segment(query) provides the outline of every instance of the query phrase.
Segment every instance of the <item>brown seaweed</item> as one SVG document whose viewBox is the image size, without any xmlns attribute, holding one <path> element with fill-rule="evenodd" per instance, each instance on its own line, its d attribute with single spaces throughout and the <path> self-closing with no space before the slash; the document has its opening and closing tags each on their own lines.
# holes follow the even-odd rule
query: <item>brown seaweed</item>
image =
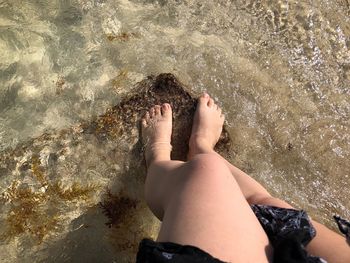
<svg viewBox="0 0 350 263">
<path fill-rule="evenodd" d="M 47 185 L 47 180 L 44 173 L 43 169 L 40 166 L 40 161 L 38 156 L 37 155 L 33 155 L 35 156 L 32 156 L 32 164 L 31 168 L 33 176 L 38 180 L 40 184 L 44 187 Z"/>
<path fill-rule="evenodd" d="M 52 230 L 56 228 L 58 220 L 55 216 L 49 216 L 40 212 L 40 205 L 47 197 L 42 193 L 33 191 L 30 187 L 20 187 L 18 182 L 14 181 L 8 189 L 7 188 L 6 196 L 3 196 L 3 199 L 9 199 L 11 203 L 7 218 L 6 219 L 6 228 L 3 234 L 0 236 L 0 240 L 7 240 L 26 232 L 31 234 L 41 240 Z"/>
<path fill-rule="evenodd" d="M 61 94 L 64 89 L 64 86 L 66 82 L 63 76 L 58 76 L 58 78 L 55 84 L 56 88 L 56 93 L 57 95 Z"/>
<path fill-rule="evenodd" d="M 109 41 L 113 41 L 115 40 L 123 42 L 129 41 L 130 39 L 138 37 L 138 34 L 134 33 L 131 33 L 123 32 L 121 33 L 116 35 L 112 34 L 108 34 L 107 37 L 107 38 Z"/>
<path fill-rule="evenodd" d="M 62 182 L 58 181 L 48 185 L 48 189 L 47 191 L 51 194 L 57 195 L 58 198 L 62 200 L 69 201 L 88 200 L 91 194 L 98 190 L 101 188 L 97 185 L 92 184 L 82 185 L 81 184 L 77 182 L 73 182 L 69 188 L 64 188 Z"/>
<path fill-rule="evenodd" d="M 136 208 L 139 202 L 138 200 L 132 199 L 126 195 L 121 192 L 121 193 L 114 195 L 112 194 L 110 189 L 106 189 L 104 200 L 99 204 L 108 220 L 105 224 L 109 227 L 118 227 L 123 221 L 127 220 L 131 210 Z"/>
<path fill-rule="evenodd" d="M 6 227 L 4 231 L 0 236 L 0 240 L 7 241 L 23 233 L 29 233 L 36 238 L 39 243 L 48 235 L 57 230 L 62 223 L 62 219 L 60 219 L 60 213 L 58 209 L 43 206 L 43 204 L 50 202 L 56 203 L 58 202 L 67 201 L 88 200 L 89 196 L 98 189 L 98 186 L 92 185 L 83 186 L 78 183 L 74 182 L 70 188 L 64 188 L 61 182 L 56 182 L 50 183 L 46 181 L 42 184 L 47 187 L 47 191 L 36 191 L 26 185 L 22 185 L 17 181 L 13 181 L 11 185 L 3 195 L 1 199 L 4 203 L 9 201 L 9 211 L 5 222 Z"/>
<path fill-rule="evenodd" d="M 109 138 L 115 138 L 123 136 L 124 139 L 129 141 L 135 139 L 135 125 L 143 114 L 152 106 L 156 104 L 161 104 L 166 102 L 170 103 L 173 109 L 173 114 L 174 124 L 172 134 L 172 146 L 173 144 L 172 158 L 178 160 L 187 160 L 188 144 L 192 127 L 192 123 L 197 101 L 186 89 L 184 85 L 177 80 L 173 74 L 161 74 L 156 77 L 152 76 L 141 82 L 136 86 L 134 94 L 123 99 L 121 103 L 108 110 L 105 114 L 101 116 L 94 122 L 83 124 L 82 127 L 85 133 L 91 133 L 102 140 Z M 224 126 L 224 128 L 219 141 L 216 146 L 216 150 L 227 155 L 230 148 L 230 138 L 227 131 Z"/>
<path fill-rule="evenodd" d="M 151 215 L 145 203 L 139 200 L 129 197 L 126 193 L 120 192 L 116 194 L 112 194 L 110 190 L 107 188 L 103 201 L 99 204 L 104 214 L 109 220 L 105 223 L 111 230 L 109 237 L 111 243 L 118 253 L 123 258 L 122 262 L 133 262 L 138 249 L 138 244 L 141 239 L 146 237 L 151 238 L 156 238 L 151 234 L 158 231 L 151 231 L 154 225 L 154 222 L 152 227 L 152 221 L 145 219 Z"/>
</svg>

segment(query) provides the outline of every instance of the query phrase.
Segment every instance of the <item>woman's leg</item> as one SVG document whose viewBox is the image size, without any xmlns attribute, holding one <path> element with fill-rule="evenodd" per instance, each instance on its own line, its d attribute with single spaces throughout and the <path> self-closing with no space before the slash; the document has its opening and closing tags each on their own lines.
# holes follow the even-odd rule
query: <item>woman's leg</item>
<svg viewBox="0 0 350 263">
<path fill-rule="evenodd" d="M 157 106 L 151 109 L 142 122 L 144 138 L 148 143 L 146 154 L 146 159 L 148 170 L 145 189 L 146 199 L 152 211 L 163 221 L 159 235 L 158 241 L 166 241 L 196 246 L 208 252 L 221 260 L 232 262 L 268 262 L 268 258 L 271 254 L 271 248 L 266 235 L 244 197 L 237 183 L 223 159 L 214 153 L 204 154 L 199 153 L 194 155 L 192 159 L 187 162 L 170 161 L 171 110 L 169 105 L 165 104 L 161 108 Z M 220 112 L 216 105 L 211 103 L 207 97 L 203 102 L 206 106 L 206 110 L 196 113 L 199 119 L 205 117 L 210 119 L 210 127 L 206 127 L 204 123 L 199 125 L 205 130 L 214 130 L 207 134 L 206 142 L 210 142 L 211 147 L 216 143 L 221 131 L 223 120 L 220 116 Z"/>
<path fill-rule="evenodd" d="M 327 260 L 327 262 L 334 263 L 343 263 L 350 262 L 350 246 L 346 239 L 323 225 L 313 220 L 311 220 L 316 230 L 316 237 L 310 242 L 306 248 L 308 252 L 312 255 L 321 257 Z M 247 201 L 251 204 L 260 204 L 286 208 L 294 208 L 286 202 L 270 195 L 265 188 L 248 175 L 228 162 L 226 160 L 226 164 L 240 187 Z"/>
<path fill-rule="evenodd" d="M 190 146 L 189 159 L 194 158 L 199 153 L 210 153 L 215 154 L 223 160 L 238 184 L 245 198 L 249 204 L 260 204 L 286 208 L 294 208 L 286 202 L 270 195 L 265 188 L 251 177 L 236 167 L 231 164 L 218 154 L 210 147 L 206 146 L 206 142 L 202 140 L 207 136 L 203 136 L 203 132 L 208 132 L 200 129 L 201 122 L 209 121 L 204 118 L 198 119 L 197 115 L 196 115 L 190 142 Z M 350 262 L 350 247 L 345 238 L 332 231 L 318 222 L 312 220 L 312 223 L 316 230 L 317 234 L 307 247 L 307 250 L 310 254 L 321 257 L 332 263 L 341 263 Z M 206 100 L 202 96 L 199 100 L 199 105 L 201 105 L 201 101 Z"/>
<path fill-rule="evenodd" d="M 209 147 L 202 147 L 206 142 L 201 143 L 201 135 L 202 131 L 194 125 L 193 132 L 190 144 L 190 161 L 197 154 L 209 153 L 218 155 L 223 160 L 238 184 L 246 200 L 251 204 L 262 204 L 288 208 L 293 208 L 289 204 L 281 200 L 270 195 L 264 187 L 248 175 L 225 160 Z M 171 171 L 175 171 L 178 167 L 182 166 L 184 162 L 174 161 L 162 163 L 154 162 L 149 168 L 148 176 L 146 186 L 146 197 L 148 196 L 149 203 L 151 208 L 158 218 L 162 219 L 164 214 L 164 196 L 167 196 L 167 191 L 172 188 Z M 329 262 L 340 263 L 350 262 L 350 247 L 345 238 L 341 236 L 319 223 L 312 221 L 317 232 L 316 236 L 307 247 L 308 252 L 314 255 L 319 256 L 325 259 Z M 204 96 L 199 99 L 199 105 L 207 100 L 210 105 L 214 105 L 213 101 Z M 168 138 L 168 151 L 169 157 L 165 159 L 170 160 L 170 138 Z M 201 120 L 197 118 L 194 124 Z M 167 182 L 171 186 L 165 186 Z M 161 174 L 158 176 L 152 176 L 152 175 Z"/>
</svg>

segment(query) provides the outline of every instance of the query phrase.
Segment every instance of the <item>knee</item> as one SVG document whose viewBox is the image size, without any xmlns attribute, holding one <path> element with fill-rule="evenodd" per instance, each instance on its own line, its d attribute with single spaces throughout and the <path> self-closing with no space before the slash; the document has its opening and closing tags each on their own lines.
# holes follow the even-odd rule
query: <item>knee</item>
<svg viewBox="0 0 350 263">
<path fill-rule="evenodd" d="M 213 177 L 217 179 L 221 176 L 228 175 L 232 176 L 229 169 L 226 164 L 225 161 L 221 157 L 214 153 L 209 153 L 207 154 L 201 154 L 197 155 L 191 160 L 186 164 L 190 167 L 190 169 L 188 175 L 190 177 L 200 177 L 202 181 L 203 180 L 208 177 L 208 178 L 212 178 Z"/>
<path fill-rule="evenodd" d="M 190 161 L 188 162 L 192 162 L 196 167 L 217 167 L 219 166 L 226 167 L 225 161 L 218 155 L 214 153 L 207 153 L 203 154 L 199 154 L 193 157 L 194 158 Z"/>
</svg>

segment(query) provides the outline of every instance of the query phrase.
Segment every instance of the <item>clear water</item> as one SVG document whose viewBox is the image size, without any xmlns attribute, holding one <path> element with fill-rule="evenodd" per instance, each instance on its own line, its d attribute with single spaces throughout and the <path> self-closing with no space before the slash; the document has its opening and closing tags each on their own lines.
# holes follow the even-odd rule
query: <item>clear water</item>
<svg viewBox="0 0 350 263">
<path fill-rule="evenodd" d="M 309 212 L 312 217 L 334 228 L 331 216 L 335 213 L 350 219 L 350 125 L 349 121 L 350 101 L 350 6 L 348 0 L 312 1 L 233 1 L 223 0 L 151 1 L 132 0 L 20 1 L 0 1 L 0 154 L 49 130 L 57 131 L 101 114 L 110 106 L 118 103 L 123 95 L 128 94 L 134 84 L 151 74 L 172 72 L 196 92 L 206 90 L 218 100 L 225 112 L 235 151 L 231 161 L 250 174 L 277 196 Z M 26 232 L 1 244 L 1 262 L 69 262 L 98 255 L 102 262 L 128 262 L 128 255 L 113 252 L 113 244 L 123 237 L 116 234 L 112 242 L 104 236 L 110 230 L 105 228 L 103 215 L 91 208 L 100 201 L 97 193 L 88 203 L 81 201 L 68 204 L 60 210 L 67 215 L 62 228 L 54 230 L 39 243 L 27 239 L 31 234 Z M 107 186 L 111 181 L 110 175 L 99 172 L 97 168 L 90 168 L 89 180 Z M 4 194 L 15 178 L 13 174 L 0 174 L 0 190 Z M 96 228 L 82 230 L 80 221 L 85 218 Z M 1 218 L 3 223 L 6 218 L 6 203 L 4 200 Z M 128 160 L 119 159 L 115 162 L 118 167 Z M 101 153 L 92 146 L 92 155 Z M 83 176 L 77 174 L 75 179 L 86 180 Z M 79 240 L 84 240 L 85 246 L 79 245 Z"/>
</svg>

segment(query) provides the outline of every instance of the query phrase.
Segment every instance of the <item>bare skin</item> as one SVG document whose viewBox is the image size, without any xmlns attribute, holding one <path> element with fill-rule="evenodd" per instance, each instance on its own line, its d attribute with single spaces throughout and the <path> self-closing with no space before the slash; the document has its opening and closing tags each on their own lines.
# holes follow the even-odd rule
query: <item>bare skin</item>
<svg viewBox="0 0 350 263">
<path fill-rule="evenodd" d="M 220 136 L 224 119 L 220 109 L 208 95 L 204 94 L 200 97 L 194 119 L 187 162 L 175 161 L 170 160 L 172 116 L 170 104 L 157 105 L 151 108 L 142 120 L 142 132 L 144 141 L 146 145 L 146 159 L 148 170 L 145 187 L 145 197 L 151 210 L 163 222 L 157 241 L 166 241 L 197 246 L 223 261 L 234 262 L 272 262 L 272 248 L 265 233 L 250 208 L 248 204 L 264 204 L 288 208 L 292 208 L 289 204 L 270 195 L 267 190 L 252 178 L 231 164 L 214 151 L 214 147 Z M 350 249 L 344 238 L 318 223 L 313 221 L 318 234 L 308 246 L 307 250 L 314 255 L 320 256 L 329 262 L 336 263 L 350 262 Z"/>
<path fill-rule="evenodd" d="M 161 106 L 156 105 L 150 109 L 142 120 L 142 125 L 143 129 L 142 131 L 143 141 L 146 146 L 146 162 L 148 166 L 155 160 L 166 160 L 170 159 L 171 145 L 172 119 L 172 115 L 171 106 L 166 103 Z"/>
<path fill-rule="evenodd" d="M 215 104 L 213 99 L 207 94 L 203 94 L 199 99 L 198 107 L 195 113 L 189 145 L 189 149 L 188 160 L 192 159 L 196 154 L 214 152 L 214 147 L 218 140 L 222 131 L 224 120 L 225 119 L 222 114 L 221 109 Z"/>
</svg>

